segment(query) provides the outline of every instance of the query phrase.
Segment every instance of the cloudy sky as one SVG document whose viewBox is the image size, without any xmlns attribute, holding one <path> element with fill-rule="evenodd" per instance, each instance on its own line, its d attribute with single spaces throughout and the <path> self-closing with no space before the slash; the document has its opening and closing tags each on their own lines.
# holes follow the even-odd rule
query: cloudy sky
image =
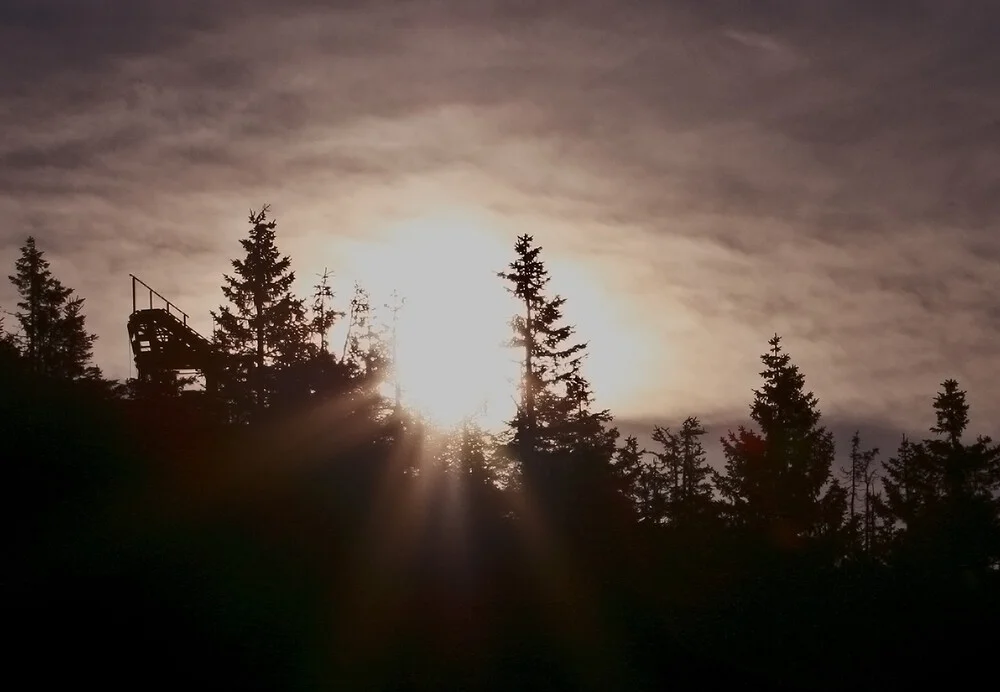
<svg viewBox="0 0 1000 692">
<path fill-rule="evenodd" d="M 60 278 L 87 298 L 89 324 L 99 334 L 98 361 L 113 376 L 128 373 L 129 272 L 136 273 L 184 307 L 204 330 L 250 208 L 269 201 L 278 219 L 281 242 L 305 281 L 326 266 L 348 277 L 353 251 L 393 224 L 459 210 L 508 243 L 518 231 L 532 233 L 580 291 L 571 311 L 602 369 L 594 379 L 619 415 L 635 420 L 670 420 L 693 412 L 721 425 L 744 417 L 767 337 L 778 331 L 835 424 L 893 431 L 930 425 L 929 401 L 941 379 L 955 375 L 971 392 L 974 426 L 988 431 L 1000 416 L 1000 231 L 1000 52 L 994 47 L 1000 8 L 988 0 L 691 0 L 356 2 L 228 0 L 2 0 L 0 15 L 0 261 L 9 267 L 24 236 L 34 233 Z M 615 389 L 609 362 L 641 363 L 642 375 Z M 13 309 L 12 290 L 3 286 L 0 305 Z"/>
</svg>

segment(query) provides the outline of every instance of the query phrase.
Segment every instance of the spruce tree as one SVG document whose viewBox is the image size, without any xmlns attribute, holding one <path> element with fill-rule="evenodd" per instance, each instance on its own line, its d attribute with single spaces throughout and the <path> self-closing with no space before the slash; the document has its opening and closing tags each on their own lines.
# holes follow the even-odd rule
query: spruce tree
<svg viewBox="0 0 1000 692">
<path fill-rule="evenodd" d="M 681 493 L 682 468 L 683 464 L 679 438 L 673 433 L 669 427 L 654 426 L 651 437 L 659 446 L 659 450 L 652 453 L 657 460 L 657 470 L 662 480 L 664 500 L 664 519 L 673 515 L 674 507 Z"/>
<path fill-rule="evenodd" d="M 286 380 L 297 380 L 292 389 L 301 393 L 307 390 L 308 398 L 324 400 L 338 398 L 342 404 L 354 385 L 356 373 L 351 365 L 332 352 L 330 341 L 330 331 L 347 313 L 337 310 L 334 302 L 336 297 L 330 282 L 332 273 L 326 269 L 319 276 L 319 281 L 313 288 L 312 301 L 307 319 L 310 336 L 314 339 L 309 348 L 310 354 L 307 361 L 300 364 L 293 365 Z"/>
<path fill-rule="evenodd" d="M 16 272 L 9 278 L 19 294 L 16 317 L 20 325 L 22 334 L 21 354 L 28 369 L 36 374 L 66 380 L 99 379 L 100 371 L 91 364 L 93 345 L 97 337 L 86 330 L 85 317 L 82 311 L 84 299 L 74 296 L 74 292 L 53 276 L 48 262 L 32 237 L 28 237 L 15 266 Z"/>
<path fill-rule="evenodd" d="M 928 456 L 922 443 L 912 441 L 904 434 L 895 454 L 884 461 L 882 478 L 883 496 L 877 503 L 877 510 L 886 528 L 886 537 L 896 537 L 908 527 L 913 527 L 928 507 L 934 503 L 933 495 L 936 485 L 932 475 Z"/>
<path fill-rule="evenodd" d="M 470 484 L 494 485 L 501 480 L 496 455 L 496 439 L 473 419 L 469 418 L 463 421 L 453 430 L 449 432 L 444 451 L 445 462 L 451 471 Z"/>
<path fill-rule="evenodd" d="M 927 540 L 936 543 L 934 549 L 939 560 L 951 568 L 984 572 L 1000 557 L 1000 523 L 997 510 L 997 494 L 1000 490 L 998 474 L 1000 455 L 990 437 L 980 436 L 968 444 L 963 438 L 969 422 L 966 392 L 960 389 L 957 381 L 950 379 L 942 383 L 942 389 L 935 398 L 933 404 L 936 421 L 931 431 L 935 436 L 924 441 L 928 481 L 934 485 L 926 494 L 924 507 L 928 510 L 928 528 L 932 535 Z"/>
<path fill-rule="evenodd" d="M 353 365 L 368 385 L 376 387 L 382 383 L 391 360 L 384 328 L 378 324 L 368 291 L 356 282 L 350 306 L 349 323 L 342 354 L 342 358 Z"/>
<path fill-rule="evenodd" d="M 688 524 L 707 515 L 713 506 L 713 488 L 710 481 L 712 470 L 707 462 L 704 447 L 700 439 L 707 433 L 697 417 L 687 417 L 676 433 L 667 428 L 655 426 L 652 437 L 662 449 L 655 453 L 665 476 L 666 486 L 666 517 L 669 522 Z"/>
<path fill-rule="evenodd" d="M 581 344 L 568 344 L 573 332 L 572 327 L 559 325 L 565 300 L 560 296 L 548 297 L 545 292 L 550 279 L 548 271 L 539 257 L 542 248 L 535 245 L 531 235 L 521 235 L 516 239 L 515 248 L 516 258 L 508 267 L 509 271 L 498 274 L 509 283 L 507 289 L 521 304 L 521 312 L 512 318 L 513 335 L 509 345 L 523 351 L 519 406 L 512 424 L 515 436 L 515 445 L 522 454 L 531 455 L 543 451 L 552 451 L 555 441 L 544 434 L 553 423 L 561 392 L 554 391 L 555 385 L 569 375 L 557 370 L 566 360 L 576 358 L 585 347 Z"/>
<path fill-rule="evenodd" d="M 329 353 L 329 332 L 336 324 L 339 319 L 345 316 L 345 312 L 336 310 L 334 306 L 335 294 L 330 283 L 331 272 L 326 269 L 319 277 L 319 283 L 313 287 L 313 301 L 311 307 L 311 313 L 309 322 L 310 330 L 318 339 L 319 352 Z"/>
<path fill-rule="evenodd" d="M 907 559 L 927 559 L 934 553 L 949 553 L 958 561 L 984 562 L 996 530 L 996 506 L 994 496 L 998 489 L 998 451 L 990 438 L 981 436 L 968 444 L 963 439 L 968 423 L 968 405 L 965 392 L 959 389 L 957 381 L 949 379 L 942 383 L 942 389 L 934 398 L 935 423 L 930 430 L 933 436 L 916 444 L 904 437 L 897 454 L 885 463 L 883 477 L 884 499 L 879 502 L 879 509 L 886 524 L 894 529 L 895 545 L 898 555 Z"/>
<path fill-rule="evenodd" d="M 609 464 L 615 452 L 619 433 L 612 423 L 612 417 L 609 410 L 596 408 L 596 401 L 589 381 L 581 374 L 582 352 L 580 356 L 573 358 L 567 368 L 568 375 L 564 380 L 562 397 L 554 397 L 548 401 L 553 408 L 549 428 L 552 437 L 566 454 L 575 454 L 579 458 L 603 468 Z"/>
<path fill-rule="evenodd" d="M 780 336 L 776 335 L 769 341 L 770 351 L 761 357 L 766 368 L 760 373 L 765 383 L 756 391 L 750 417 L 758 426 L 759 432 L 742 427 L 721 440 L 726 461 L 724 473 L 716 475 L 716 484 L 727 505 L 730 516 L 737 524 L 763 532 L 779 542 L 796 542 L 805 537 L 824 533 L 837 512 L 842 489 L 832 488 L 832 494 L 824 501 L 823 491 L 830 478 L 835 448 L 832 434 L 822 426 L 816 397 L 804 389 L 804 377 L 780 346 Z"/>
<path fill-rule="evenodd" d="M 875 462 L 879 452 L 878 448 L 862 450 L 860 432 L 856 430 L 851 439 L 851 448 L 848 467 L 841 469 L 841 475 L 846 485 L 848 516 L 847 526 L 853 550 L 866 554 L 871 552 L 876 530 L 874 494 L 877 475 L 877 466 Z"/>
<path fill-rule="evenodd" d="M 5 371 L 14 369 L 18 364 L 20 355 L 14 335 L 6 331 L 5 324 L 4 315 L 0 315 L 0 371 Z"/>
<path fill-rule="evenodd" d="M 594 410 L 594 398 L 590 384 L 581 373 L 587 344 L 573 341 L 574 327 L 562 324 L 564 298 L 558 295 L 549 297 L 546 291 L 550 278 L 548 271 L 540 257 L 541 247 L 535 245 L 530 234 L 517 237 L 515 245 L 516 259 L 498 276 L 508 282 L 507 290 L 520 302 L 521 310 L 511 321 L 513 335 L 508 345 L 523 351 L 519 406 L 511 424 L 514 434 L 513 446 L 523 465 L 531 466 L 543 456 L 564 458 L 575 453 L 583 464 L 585 459 L 596 467 L 608 466 L 614 453 L 618 432 L 610 426 L 611 416 L 607 410 Z"/>
<path fill-rule="evenodd" d="M 663 515 L 661 499 L 662 476 L 658 473 L 656 468 L 645 460 L 647 452 L 639 447 L 638 440 L 635 436 L 628 436 L 617 450 L 614 459 L 613 466 L 614 474 L 619 484 L 619 489 L 630 501 L 634 507 L 639 521 L 646 523 L 658 523 Z"/>
<path fill-rule="evenodd" d="M 509 423 L 513 435 L 507 450 L 518 462 L 521 479 L 545 507 L 552 522 L 574 532 L 579 541 L 588 535 L 592 545 L 612 538 L 606 532 L 610 517 L 624 519 L 628 510 L 618 490 L 612 463 L 619 431 L 612 426 L 610 412 L 595 408 L 593 390 L 581 371 L 587 344 L 575 341 L 575 328 L 563 323 L 564 297 L 548 295 L 549 274 L 530 235 L 521 235 L 515 243 L 516 258 L 500 276 L 507 282 L 507 290 L 519 301 L 520 309 L 511 322 L 513 334 L 508 345 L 521 351 L 520 398 L 515 416 Z"/>
<path fill-rule="evenodd" d="M 246 238 L 239 240 L 246 256 L 232 261 L 233 275 L 224 275 L 223 293 L 229 304 L 212 313 L 216 323 L 216 342 L 229 355 L 234 365 L 223 385 L 236 408 L 238 419 L 261 415 L 272 403 L 282 378 L 290 368 L 307 360 L 314 351 L 309 342 L 309 325 L 302 300 L 294 296 L 291 290 L 295 278 L 290 258 L 279 253 L 276 243 L 276 222 L 268 217 L 269 207 L 265 205 L 260 211 L 251 211 L 249 217 L 250 229 Z"/>
</svg>

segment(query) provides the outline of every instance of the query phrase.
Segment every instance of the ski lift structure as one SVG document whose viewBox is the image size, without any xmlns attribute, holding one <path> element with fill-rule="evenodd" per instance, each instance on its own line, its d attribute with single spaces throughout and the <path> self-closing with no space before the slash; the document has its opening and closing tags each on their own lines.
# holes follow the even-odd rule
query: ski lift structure
<svg viewBox="0 0 1000 692">
<path fill-rule="evenodd" d="M 130 274 L 131 283 L 132 309 L 127 325 L 131 348 L 139 380 L 145 382 L 164 382 L 191 375 L 202 378 L 206 392 L 213 393 L 217 390 L 219 373 L 222 365 L 220 356 L 210 340 L 193 329 L 188 323 L 189 315 L 135 275 Z"/>
</svg>

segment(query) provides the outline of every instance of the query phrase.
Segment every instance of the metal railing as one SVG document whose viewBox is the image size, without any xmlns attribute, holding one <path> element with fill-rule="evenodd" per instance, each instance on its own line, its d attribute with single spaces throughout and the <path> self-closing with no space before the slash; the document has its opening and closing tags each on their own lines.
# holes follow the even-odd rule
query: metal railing
<svg viewBox="0 0 1000 692">
<path fill-rule="evenodd" d="M 173 311 L 177 313 L 185 326 L 187 326 L 188 315 L 167 299 L 147 284 L 133 274 L 129 274 L 132 284 L 132 313 L 138 312 L 137 293 L 137 284 L 145 288 L 148 292 L 148 301 L 149 309 L 154 309 L 154 296 L 158 298 L 166 307 L 166 311 L 173 316 Z"/>
</svg>

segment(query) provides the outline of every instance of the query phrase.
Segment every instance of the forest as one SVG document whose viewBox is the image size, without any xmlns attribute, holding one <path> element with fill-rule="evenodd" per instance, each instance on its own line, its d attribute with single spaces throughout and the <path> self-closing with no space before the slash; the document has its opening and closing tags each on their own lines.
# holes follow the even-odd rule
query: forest
<svg viewBox="0 0 1000 692">
<path fill-rule="evenodd" d="M 954 684 L 988 678 L 1000 600 L 1000 446 L 987 437 L 969 435 L 966 391 L 952 378 L 926 397 L 937 421 L 922 439 L 901 438 L 895 451 L 870 448 L 861 429 L 848 440 L 834 440 L 803 374 L 777 335 L 761 347 L 761 373 L 743 427 L 710 433 L 694 411 L 682 424 L 651 429 L 652 450 L 618 431 L 611 412 L 601 408 L 585 375 L 586 346 L 562 316 L 566 298 L 550 292 L 545 253 L 530 235 L 519 236 L 497 279 L 521 307 L 511 318 L 509 347 L 521 363 L 514 417 L 496 431 L 472 416 L 447 430 L 408 410 L 393 384 L 393 335 L 378 324 L 363 288 L 341 305 L 325 277 L 309 297 L 295 296 L 292 259 L 279 251 L 278 227 L 266 206 L 252 215 L 213 318 L 211 386 L 192 390 L 189 376 L 164 369 L 117 382 L 94 365 L 83 299 L 54 276 L 42 246 L 28 237 L 9 276 L 19 298 L 0 327 L 0 416 L 7 562 L 2 583 L 9 669 L 39 684 L 96 683 L 107 687 L 212 686 L 224 689 L 660 690 L 735 685 L 758 689 L 891 690 L 931 680 Z M 725 465 L 715 469 L 705 458 L 708 444 L 720 444 Z M 331 330 L 346 325 L 345 343 L 331 343 Z"/>
</svg>

